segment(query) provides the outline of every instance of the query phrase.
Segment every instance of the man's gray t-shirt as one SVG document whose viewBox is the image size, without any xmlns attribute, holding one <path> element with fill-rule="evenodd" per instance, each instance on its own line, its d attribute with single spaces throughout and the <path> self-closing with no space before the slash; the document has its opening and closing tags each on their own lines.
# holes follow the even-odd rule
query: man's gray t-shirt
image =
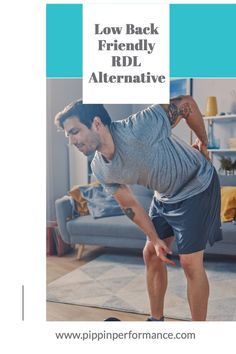
<svg viewBox="0 0 236 354">
<path fill-rule="evenodd" d="M 175 203 L 193 196 L 205 190 L 210 183 L 213 173 L 213 166 L 201 153 L 172 134 L 171 126 L 168 118 L 162 107 L 158 105 L 153 105 L 146 109 L 119 121 L 112 122 L 110 126 L 110 130 L 115 146 L 115 152 L 111 161 L 106 161 L 100 152 L 96 152 L 91 165 L 93 173 L 99 182 L 103 184 L 108 192 L 112 194 L 123 184 L 139 184 L 156 191 L 156 196 L 158 200 L 167 203 Z"/>
</svg>

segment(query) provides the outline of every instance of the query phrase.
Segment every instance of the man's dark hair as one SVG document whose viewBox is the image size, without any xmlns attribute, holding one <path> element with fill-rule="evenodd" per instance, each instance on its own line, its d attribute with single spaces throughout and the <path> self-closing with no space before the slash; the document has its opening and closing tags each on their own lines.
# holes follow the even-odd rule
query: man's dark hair
<svg viewBox="0 0 236 354">
<path fill-rule="evenodd" d="M 81 123 L 85 125 L 89 128 L 91 128 L 92 123 L 95 116 L 98 116 L 101 120 L 103 124 L 109 126 L 111 122 L 111 119 L 108 113 L 102 104 L 83 104 L 82 100 L 78 100 L 74 102 L 73 102 L 68 105 L 60 112 L 55 116 L 55 123 L 58 128 L 60 128 L 64 129 L 64 124 L 65 120 L 74 116 L 78 118 Z"/>
</svg>

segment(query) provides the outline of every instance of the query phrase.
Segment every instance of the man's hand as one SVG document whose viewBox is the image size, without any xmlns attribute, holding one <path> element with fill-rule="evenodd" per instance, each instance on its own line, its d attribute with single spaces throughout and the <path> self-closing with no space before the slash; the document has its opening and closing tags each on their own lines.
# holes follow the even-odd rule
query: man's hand
<svg viewBox="0 0 236 354">
<path fill-rule="evenodd" d="M 172 253 L 165 243 L 165 242 L 159 239 L 155 242 L 154 246 L 157 256 L 159 257 L 161 261 L 167 264 L 173 265 L 174 266 L 176 265 L 175 262 L 174 262 L 168 258 L 167 259 L 167 254 L 172 254 Z"/>
<path fill-rule="evenodd" d="M 148 235 L 148 239 L 153 243 L 156 253 L 160 260 L 168 264 L 175 265 L 174 262 L 167 258 L 167 254 L 171 254 L 171 252 L 167 246 L 164 241 L 161 240 L 158 236 L 152 221 L 146 211 L 135 198 L 130 188 L 125 185 L 121 185 L 118 189 L 113 195 L 120 205 L 124 212 L 134 223 L 141 228 L 144 234 Z"/>
<path fill-rule="evenodd" d="M 198 150 L 204 155 L 207 160 L 210 160 L 209 155 L 207 148 L 207 146 L 197 138 L 195 143 L 191 146 L 194 148 Z"/>
</svg>

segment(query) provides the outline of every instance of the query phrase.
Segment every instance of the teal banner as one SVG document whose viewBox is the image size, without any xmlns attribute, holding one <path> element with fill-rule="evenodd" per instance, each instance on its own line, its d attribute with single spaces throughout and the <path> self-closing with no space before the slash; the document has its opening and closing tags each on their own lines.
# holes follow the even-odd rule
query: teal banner
<svg viewBox="0 0 236 354">
<path fill-rule="evenodd" d="M 236 49 L 235 42 L 236 32 L 235 28 L 236 18 L 236 5 L 232 4 L 205 4 L 174 4 L 170 6 L 170 77 L 236 77 Z M 83 17 L 81 4 L 47 4 L 46 9 L 46 71 L 47 77 L 52 77 L 56 78 L 67 77 L 82 78 L 83 68 L 82 69 L 83 46 L 82 40 L 83 30 Z"/>
<path fill-rule="evenodd" d="M 47 77 L 52 77 L 59 78 L 63 77 L 67 78 L 74 77 L 82 77 L 82 55 L 83 51 L 82 38 L 82 30 L 83 26 L 82 21 L 82 4 L 48 4 L 46 7 L 46 71 Z"/>
<path fill-rule="evenodd" d="M 170 5 L 170 77 L 236 77 L 236 26 L 236 5 L 232 4 L 221 5 L 215 4 L 211 5 L 206 4 Z"/>
</svg>

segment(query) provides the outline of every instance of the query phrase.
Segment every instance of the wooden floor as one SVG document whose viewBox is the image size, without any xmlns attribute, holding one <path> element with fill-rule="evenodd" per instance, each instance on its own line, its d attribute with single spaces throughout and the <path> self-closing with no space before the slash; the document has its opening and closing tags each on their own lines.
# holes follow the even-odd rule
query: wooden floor
<svg viewBox="0 0 236 354">
<path fill-rule="evenodd" d="M 117 317 L 124 321 L 146 321 L 147 317 L 146 315 L 142 315 L 110 310 L 101 309 L 89 307 L 80 306 L 76 305 L 71 305 L 49 302 L 47 302 L 47 321 L 102 321 L 108 317 Z M 105 249 L 98 247 L 90 246 L 86 246 L 81 260 L 77 260 L 74 253 L 69 254 L 62 257 L 52 256 L 47 256 L 47 284 L 75 269 L 92 260 L 103 253 Z M 173 321 L 173 319 L 165 319 L 169 320 Z"/>
</svg>

